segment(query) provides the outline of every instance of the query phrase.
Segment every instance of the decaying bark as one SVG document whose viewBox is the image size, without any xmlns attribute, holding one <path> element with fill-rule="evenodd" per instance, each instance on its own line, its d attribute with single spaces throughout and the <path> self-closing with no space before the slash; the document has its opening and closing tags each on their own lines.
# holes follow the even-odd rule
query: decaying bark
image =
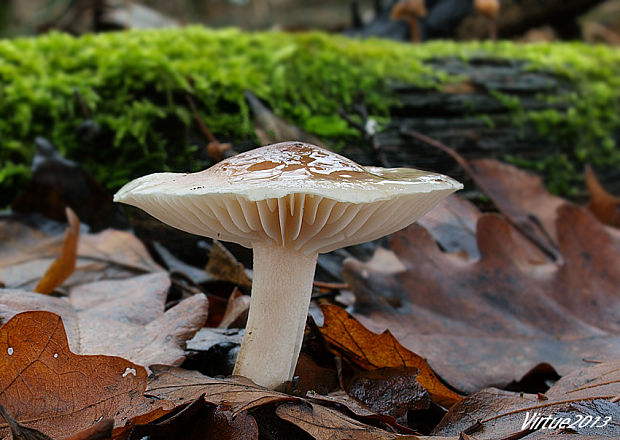
<svg viewBox="0 0 620 440">
<path fill-rule="evenodd" d="M 443 153 L 432 147 L 403 133 L 406 129 L 422 133 L 451 147 L 467 158 L 496 158 L 502 160 L 509 155 L 532 160 L 541 160 L 561 150 L 572 151 L 572 145 L 560 145 L 548 135 L 540 135 L 532 124 L 518 126 L 514 120 L 514 113 L 497 93 L 517 99 L 523 112 L 536 110 L 555 109 L 562 113 L 564 109 L 562 104 L 550 104 L 542 95 L 559 96 L 574 92 L 570 83 L 551 72 L 536 72 L 528 71 L 526 62 L 488 58 L 472 59 L 467 63 L 455 58 L 445 58 L 432 61 L 437 67 L 454 75 L 463 75 L 466 79 L 461 83 L 444 86 L 442 90 L 421 89 L 408 85 L 395 85 L 393 89 L 399 98 L 402 105 L 393 109 L 389 126 L 377 134 L 377 140 L 390 166 L 413 166 L 445 173 L 459 179 L 468 180 L 460 167 Z M 342 152 L 360 163 L 373 163 L 372 147 L 356 146 L 347 146 Z M 613 193 L 620 193 L 620 170 L 599 170 L 603 184 Z"/>
</svg>

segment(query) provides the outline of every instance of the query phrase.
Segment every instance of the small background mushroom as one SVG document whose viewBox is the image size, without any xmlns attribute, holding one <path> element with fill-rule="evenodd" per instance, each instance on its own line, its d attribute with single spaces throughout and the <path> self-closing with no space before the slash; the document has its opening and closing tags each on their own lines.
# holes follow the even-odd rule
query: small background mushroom
<svg viewBox="0 0 620 440">
<path fill-rule="evenodd" d="M 391 20 L 397 20 L 404 19 L 409 21 L 410 29 L 411 41 L 417 43 L 421 43 L 421 37 L 418 23 L 418 19 L 426 16 L 427 12 L 424 0 L 402 0 L 395 4 L 391 12 Z"/>
<path fill-rule="evenodd" d="M 474 6 L 477 12 L 489 18 L 490 22 L 489 27 L 489 37 L 493 42 L 497 41 L 498 35 L 497 23 L 500 9 L 500 4 L 499 0 L 474 0 Z"/>
</svg>

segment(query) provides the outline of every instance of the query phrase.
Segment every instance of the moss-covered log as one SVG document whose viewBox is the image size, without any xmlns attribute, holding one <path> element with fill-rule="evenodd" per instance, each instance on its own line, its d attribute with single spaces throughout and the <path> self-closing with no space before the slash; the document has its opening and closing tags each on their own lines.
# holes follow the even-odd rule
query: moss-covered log
<svg viewBox="0 0 620 440">
<path fill-rule="evenodd" d="M 432 152 L 408 156 L 408 150 L 422 148 L 397 133 L 402 124 L 440 138 L 468 154 L 511 156 L 514 161 L 525 161 L 549 175 L 555 191 L 566 191 L 574 183 L 580 163 L 589 161 L 599 166 L 620 169 L 620 154 L 616 145 L 620 138 L 620 50 L 572 44 L 520 46 L 509 43 L 462 44 L 439 42 L 416 46 L 379 40 L 358 41 L 324 34 L 243 33 L 236 30 L 210 31 L 198 27 L 175 30 L 117 33 L 76 38 L 60 34 L 0 42 L 0 205 L 8 204 L 27 177 L 35 136 L 47 136 L 66 156 L 85 165 L 104 184 L 113 189 L 134 176 L 156 170 L 189 170 L 204 167 L 208 161 L 201 148 L 207 142 L 196 125 L 187 97 L 191 97 L 204 121 L 220 140 L 247 144 L 255 140 L 252 119 L 243 93 L 250 89 L 278 114 L 337 148 L 360 144 L 360 135 L 338 113 L 350 107 L 359 91 L 364 93 L 369 113 L 383 127 L 380 141 L 403 157 L 412 157 L 418 165 L 438 168 Z"/>
</svg>

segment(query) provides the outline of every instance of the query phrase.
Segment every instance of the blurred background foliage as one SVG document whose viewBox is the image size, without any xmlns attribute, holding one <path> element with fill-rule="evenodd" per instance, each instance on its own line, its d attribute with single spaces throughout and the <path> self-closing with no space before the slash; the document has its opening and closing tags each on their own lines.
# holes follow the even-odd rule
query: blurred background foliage
<svg viewBox="0 0 620 440">
<path fill-rule="evenodd" d="M 341 111 L 352 106 L 355 98 L 362 91 L 369 114 L 381 127 L 390 122 L 390 111 L 400 105 L 392 86 L 403 83 L 421 90 L 440 90 L 444 84 L 460 82 L 460 78 L 432 63 L 438 56 L 463 60 L 491 57 L 527 61 L 530 71 L 549 72 L 569 84 L 568 89 L 535 97 L 550 106 L 525 110 L 517 94 L 486 90 L 508 111 L 515 127 L 533 126 L 537 133 L 559 146 L 543 160 L 509 155 L 503 158 L 546 174 L 549 187 L 556 193 L 571 194 L 580 180 L 582 164 L 620 169 L 620 52 L 612 46 L 620 41 L 620 0 L 548 1 L 546 10 L 530 0 L 501 0 L 506 15 L 500 17 L 500 36 L 514 42 L 456 42 L 486 37 L 488 20 L 475 11 L 471 0 L 426 0 L 427 14 L 420 22 L 422 39 L 445 39 L 420 45 L 410 44 L 409 23 L 389 19 L 393 1 L 209 0 L 5 0 L 0 3 L 0 33 L 5 37 L 47 34 L 37 37 L 0 40 L 0 206 L 5 206 L 28 178 L 36 135 L 48 138 L 65 156 L 87 167 L 107 188 L 114 189 L 135 176 L 158 170 L 198 170 L 210 164 L 204 149 L 204 136 L 195 125 L 198 116 L 220 140 L 250 146 L 259 142 L 245 94 L 249 89 L 276 114 L 336 148 L 362 141 L 362 134 L 341 117 Z M 557 42 L 568 37 L 607 46 Z M 491 117 L 472 111 L 472 115 L 493 125 Z M 132 28 L 129 33 L 95 33 Z M 400 43 L 374 38 L 378 36 L 404 41 Z M 238 26 L 244 30 L 265 32 L 248 33 L 228 26 Z M 344 36 L 371 37 L 350 40 Z M 524 47 L 515 43 L 538 42 Z M 210 30 L 194 23 L 222 30 Z M 556 11 L 565 11 L 559 20 Z"/>
</svg>

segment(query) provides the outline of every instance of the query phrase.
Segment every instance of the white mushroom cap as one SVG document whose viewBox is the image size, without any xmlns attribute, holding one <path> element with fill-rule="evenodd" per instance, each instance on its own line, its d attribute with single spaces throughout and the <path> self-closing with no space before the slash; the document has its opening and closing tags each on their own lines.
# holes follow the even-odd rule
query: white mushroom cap
<svg viewBox="0 0 620 440">
<path fill-rule="evenodd" d="M 399 230 L 417 220 L 443 198 L 462 187 L 460 183 L 443 175 L 406 168 L 397 169 L 361 166 L 342 156 L 316 146 L 299 142 L 284 142 L 252 150 L 229 158 L 201 172 L 190 174 L 158 173 L 145 176 L 128 183 L 114 196 L 114 200 L 139 207 L 165 223 L 191 233 L 238 243 L 247 247 L 263 242 L 300 251 L 307 254 L 328 252 L 335 249 L 375 239 Z"/>
</svg>

